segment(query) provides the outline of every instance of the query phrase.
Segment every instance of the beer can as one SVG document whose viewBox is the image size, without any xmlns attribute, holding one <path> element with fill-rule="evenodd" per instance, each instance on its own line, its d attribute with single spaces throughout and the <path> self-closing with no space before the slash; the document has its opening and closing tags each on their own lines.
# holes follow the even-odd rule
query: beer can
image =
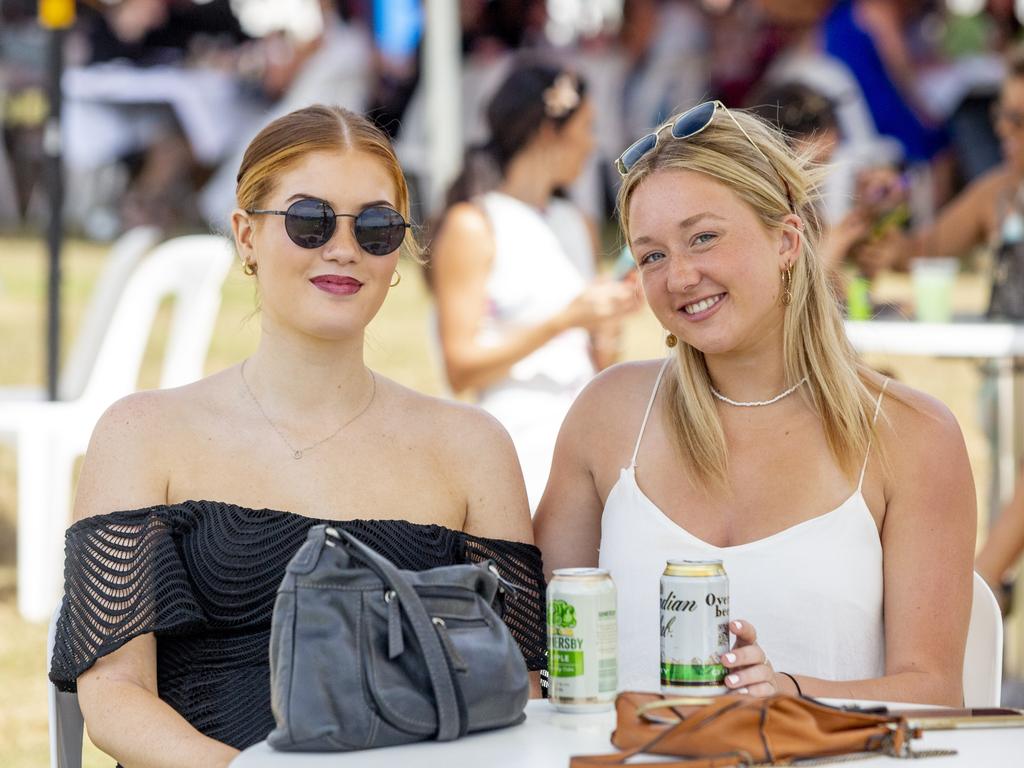
<svg viewBox="0 0 1024 768">
<path fill-rule="evenodd" d="M 672 694 L 701 696 L 722 694 L 728 691 L 723 682 L 726 672 L 720 657 L 729 651 L 729 598 L 728 579 L 721 560 L 694 561 L 669 559 L 660 581 L 661 691 Z"/>
<path fill-rule="evenodd" d="M 547 590 L 547 613 L 549 698 L 556 709 L 569 712 L 591 712 L 611 709 L 617 692 L 618 674 L 617 644 L 618 640 L 616 590 L 607 570 L 596 568 L 566 568 L 555 570 Z"/>
</svg>

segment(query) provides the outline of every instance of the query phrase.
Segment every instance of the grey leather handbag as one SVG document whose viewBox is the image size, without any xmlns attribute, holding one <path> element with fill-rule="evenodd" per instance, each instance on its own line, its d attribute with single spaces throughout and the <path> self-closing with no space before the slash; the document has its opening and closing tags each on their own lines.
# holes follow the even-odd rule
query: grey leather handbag
<svg viewBox="0 0 1024 768">
<path fill-rule="evenodd" d="M 274 605 L 270 643 L 272 709 L 277 726 L 267 738 L 273 748 L 286 751 L 342 751 L 388 746 L 430 739 L 451 740 L 470 732 L 521 723 L 529 694 L 529 677 L 520 649 L 499 615 L 503 592 L 514 591 L 490 563 L 444 566 L 420 572 L 403 571 L 343 530 L 319 524 L 311 528 L 306 541 L 289 562 Z"/>
</svg>

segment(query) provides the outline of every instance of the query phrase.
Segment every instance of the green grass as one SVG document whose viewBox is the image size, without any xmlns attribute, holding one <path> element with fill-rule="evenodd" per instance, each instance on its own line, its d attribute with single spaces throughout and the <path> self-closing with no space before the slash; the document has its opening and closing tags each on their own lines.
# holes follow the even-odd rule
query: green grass
<svg viewBox="0 0 1024 768">
<path fill-rule="evenodd" d="M 6 768 L 26 768 L 47 765 L 46 681 L 44 655 L 46 627 L 23 622 L 15 610 L 15 464 L 11 450 L 0 447 L 0 763 Z M 0 239 L 0 386 L 42 386 L 44 381 L 45 295 L 45 251 L 40 241 L 21 237 Z M 379 372 L 426 393 L 444 393 L 437 366 L 428 296 L 415 265 L 401 265 L 402 278 L 367 333 L 366 361 Z M 874 358 L 869 362 L 892 370 L 899 378 L 944 400 L 958 417 L 965 433 L 978 488 L 979 510 L 987 509 L 988 445 L 975 420 L 975 402 L 980 381 L 975 364 L 963 361 L 936 361 L 923 358 Z M 233 364 L 252 352 L 258 340 L 259 321 L 252 282 L 235 268 L 225 283 L 222 306 L 205 368 L 210 373 Z M 71 345 L 107 248 L 73 241 L 66 246 L 63 300 L 64 353 Z M 662 355 L 662 332 L 647 311 L 630 321 L 625 332 L 626 357 L 633 359 Z M 152 387 L 159 379 L 161 345 L 167 334 L 166 312 L 157 322 L 140 378 L 140 387 Z M 961 309 L 979 308 L 985 300 L 982 280 L 965 276 L 958 285 L 957 302 Z M 879 298 L 906 300 L 910 294 L 905 279 L 883 281 L 875 291 Z M 1024 636 L 1019 627 L 1011 626 L 1008 641 L 1010 668 L 1019 674 Z M 84 765 L 89 768 L 113 764 L 88 744 Z"/>
</svg>

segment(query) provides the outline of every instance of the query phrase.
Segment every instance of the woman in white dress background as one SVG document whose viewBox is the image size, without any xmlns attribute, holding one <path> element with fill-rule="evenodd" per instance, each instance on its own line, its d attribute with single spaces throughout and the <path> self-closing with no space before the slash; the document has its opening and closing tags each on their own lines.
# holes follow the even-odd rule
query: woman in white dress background
<svg viewBox="0 0 1024 768">
<path fill-rule="evenodd" d="M 593 112 L 582 82 L 573 72 L 551 64 L 524 62 L 514 66 L 487 106 L 486 117 L 491 136 L 487 144 L 468 153 L 464 170 L 449 192 L 447 209 L 431 249 L 430 278 L 437 302 L 439 336 L 446 376 L 453 392 L 474 391 L 478 404 L 497 418 L 511 434 L 525 475 L 531 509 L 535 509 L 546 482 L 558 429 L 576 395 L 595 373 L 615 360 L 621 318 L 639 305 L 633 284 L 595 276 L 595 232 L 581 212 L 558 192 L 578 178 L 593 147 Z"/>
</svg>

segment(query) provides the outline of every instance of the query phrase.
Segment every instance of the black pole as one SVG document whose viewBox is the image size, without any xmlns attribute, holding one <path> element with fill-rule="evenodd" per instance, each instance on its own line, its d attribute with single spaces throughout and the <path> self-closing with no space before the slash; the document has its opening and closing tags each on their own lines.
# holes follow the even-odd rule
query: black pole
<svg viewBox="0 0 1024 768">
<path fill-rule="evenodd" d="M 58 400 L 58 379 L 61 331 L 60 295 L 61 291 L 61 258 L 64 186 L 61 143 L 62 131 L 61 122 L 62 100 L 61 80 L 63 69 L 63 53 L 64 29 L 50 29 L 48 57 L 47 95 L 49 104 L 49 115 L 44 128 L 43 143 L 46 182 L 49 202 L 49 213 L 46 236 L 49 261 L 46 342 L 47 357 L 46 364 L 47 393 L 50 400 Z"/>
</svg>

